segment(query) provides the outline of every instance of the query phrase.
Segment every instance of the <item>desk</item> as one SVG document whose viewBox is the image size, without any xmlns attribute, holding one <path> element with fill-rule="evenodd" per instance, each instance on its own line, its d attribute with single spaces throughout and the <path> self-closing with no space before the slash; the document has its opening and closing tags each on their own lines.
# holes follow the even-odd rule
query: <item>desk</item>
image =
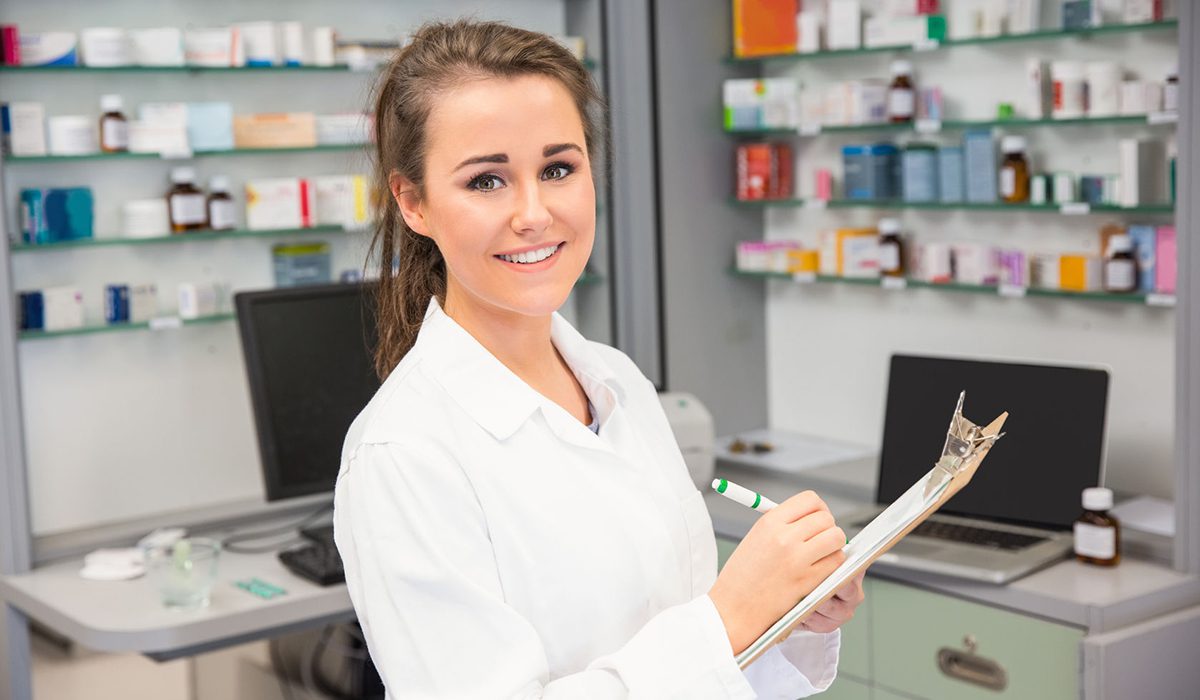
<svg viewBox="0 0 1200 700">
<path fill-rule="evenodd" d="M 52 564 L 18 576 L 0 576 L 0 598 L 16 610 L 82 645 L 106 652 L 138 652 L 162 661 L 355 618 L 345 586 L 318 587 L 290 574 L 271 553 L 250 555 L 222 553 L 220 577 L 208 609 L 186 613 L 167 610 L 156 604 L 157 596 L 145 579 L 121 582 L 93 582 L 78 577 L 79 559 Z M 1065 561 L 1005 586 L 981 584 L 875 564 L 870 575 L 937 593 L 1082 629 L 1090 640 L 1103 640 L 1155 619 L 1200 604 L 1200 578 L 1181 574 L 1169 568 L 1131 559 L 1112 570 L 1100 570 Z M 782 498 L 810 487 L 822 494 L 835 516 L 842 520 L 869 508 L 874 472 L 870 459 L 783 477 L 722 464 L 717 473 L 770 496 Z M 737 541 L 751 528 L 757 514 L 709 491 L 705 496 L 718 537 Z M 287 595 L 265 601 L 235 587 L 231 582 L 256 576 L 287 589 Z M 1104 677 L 1088 673 L 1082 684 L 1102 687 Z M 1113 641 L 1128 644 L 1126 637 Z"/>
</svg>

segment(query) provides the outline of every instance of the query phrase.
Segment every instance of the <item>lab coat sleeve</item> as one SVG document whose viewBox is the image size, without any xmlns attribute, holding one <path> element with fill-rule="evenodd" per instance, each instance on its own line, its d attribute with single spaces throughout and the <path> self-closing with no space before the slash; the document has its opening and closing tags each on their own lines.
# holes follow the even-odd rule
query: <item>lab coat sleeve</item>
<svg viewBox="0 0 1200 700">
<path fill-rule="evenodd" d="M 626 698 L 708 700 L 755 697 L 755 692 L 735 662 L 720 617 L 706 593 L 657 613 L 619 649 L 592 661 L 582 671 L 551 680 L 543 644 L 532 624 L 505 602 L 483 512 L 467 478 L 451 457 L 424 446 L 417 448 L 389 443 L 360 445 L 343 464 L 335 494 L 335 539 L 344 563 L 348 590 L 375 664 L 391 696 L 416 699 L 479 698 L 611 699 Z"/>
</svg>

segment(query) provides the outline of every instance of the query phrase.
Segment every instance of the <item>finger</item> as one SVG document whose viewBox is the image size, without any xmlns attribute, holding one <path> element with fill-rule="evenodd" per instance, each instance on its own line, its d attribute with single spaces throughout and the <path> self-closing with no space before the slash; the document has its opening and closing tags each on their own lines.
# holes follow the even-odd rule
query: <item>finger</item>
<svg viewBox="0 0 1200 700">
<path fill-rule="evenodd" d="M 863 574 L 860 573 L 851 579 L 851 581 L 836 592 L 835 596 L 839 599 L 856 603 L 861 602 L 865 597 L 862 584 L 863 578 Z"/>
<path fill-rule="evenodd" d="M 804 491 L 789 498 L 770 511 L 769 516 L 787 523 L 790 523 L 817 511 L 827 511 L 828 507 L 822 499 L 813 491 Z"/>
<path fill-rule="evenodd" d="M 835 526 L 835 521 L 831 513 L 821 510 L 809 514 L 789 524 L 792 534 L 802 542 L 806 542 L 818 534 Z"/>
<path fill-rule="evenodd" d="M 853 615 L 856 607 L 855 605 L 838 599 L 834 597 L 817 607 L 816 612 L 821 614 L 828 618 L 842 622 L 849 620 Z"/>
<path fill-rule="evenodd" d="M 806 630 L 819 633 L 828 633 L 837 629 L 841 623 L 826 616 L 815 610 L 805 621 L 804 626 Z"/>
</svg>

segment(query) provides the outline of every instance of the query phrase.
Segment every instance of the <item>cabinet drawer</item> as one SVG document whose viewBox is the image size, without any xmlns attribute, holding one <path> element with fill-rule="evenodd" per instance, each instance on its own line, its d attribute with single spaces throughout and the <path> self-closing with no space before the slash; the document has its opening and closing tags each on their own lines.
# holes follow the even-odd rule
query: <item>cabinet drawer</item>
<svg viewBox="0 0 1200 700">
<path fill-rule="evenodd" d="M 822 700 L 871 700 L 871 688 L 863 682 L 850 678 L 839 676 L 829 688 L 818 696 Z"/>
<path fill-rule="evenodd" d="M 1074 698 L 1079 696 L 1081 630 L 889 582 L 876 580 L 872 588 L 871 638 L 875 685 L 929 699 L 1018 698 L 1024 700 Z M 989 680 L 1002 679 L 1003 688 L 988 687 Z M 975 642 L 974 654 L 970 653 L 965 639 L 969 637 Z"/>
</svg>

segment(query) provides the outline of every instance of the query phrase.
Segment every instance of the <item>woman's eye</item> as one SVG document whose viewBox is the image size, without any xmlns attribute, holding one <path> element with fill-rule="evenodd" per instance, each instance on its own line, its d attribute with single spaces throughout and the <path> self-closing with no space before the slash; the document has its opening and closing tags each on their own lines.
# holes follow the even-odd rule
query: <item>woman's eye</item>
<svg viewBox="0 0 1200 700">
<path fill-rule="evenodd" d="M 468 184 L 468 189 L 473 189 L 478 191 L 489 192 L 499 188 L 502 182 L 498 176 L 490 174 L 485 174 L 474 177 Z"/>
<path fill-rule="evenodd" d="M 549 180 L 562 179 L 572 173 L 573 169 L 570 165 L 563 163 L 557 163 L 546 168 L 543 173 L 544 178 Z"/>
</svg>

